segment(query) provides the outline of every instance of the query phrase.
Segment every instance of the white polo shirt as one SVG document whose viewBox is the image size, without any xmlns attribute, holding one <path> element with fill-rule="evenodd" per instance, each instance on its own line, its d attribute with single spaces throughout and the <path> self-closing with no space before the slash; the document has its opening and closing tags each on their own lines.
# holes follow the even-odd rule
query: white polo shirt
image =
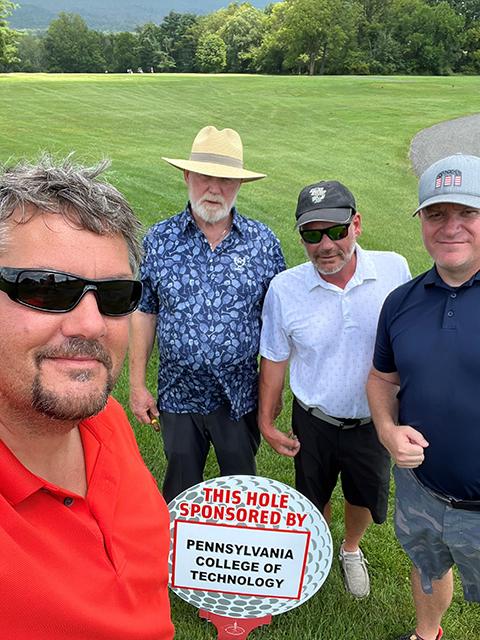
<svg viewBox="0 0 480 640">
<path fill-rule="evenodd" d="M 329 415 L 344 418 L 362 418 L 370 415 L 365 387 L 372 360 L 378 317 L 385 298 L 391 291 L 411 278 L 406 259 L 395 252 L 368 251 L 356 246 L 357 260 L 355 273 L 344 290 L 324 280 L 310 261 L 276 275 L 271 282 L 264 302 L 260 354 L 271 361 L 290 360 L 290 384 L 293 394 L 309 407 L 317 407 Z"/>
</svg>

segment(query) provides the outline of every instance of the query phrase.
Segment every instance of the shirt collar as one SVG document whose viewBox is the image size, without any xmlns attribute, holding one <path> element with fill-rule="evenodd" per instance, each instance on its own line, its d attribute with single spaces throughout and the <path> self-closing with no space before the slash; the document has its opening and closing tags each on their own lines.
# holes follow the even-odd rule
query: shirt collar
<svg viewBox="0 0 480 640">
<path fill-rule="evenodd" d="M 432 265 L 434 266 L 428 271 L 426 273 L 424 277 L 424 286 L 427 287 L 436 286 L 449 289 L 456 289 L 464 287 L 468 287 L 472 286 L 475 282 L 480 282 L 480 271 L 475 274 L 467 281 L 458 287 L 451 286 L 442 279 L 438 273 L 436 265 Z"/>
<path fill-rule="evenodd" d="M 0 440 L 0 484 L 1 492 L 8 502 L 13 505 L 18 504 L 34 493 L 46 486 L 46 482 L 31 472 L 21 463 L 7 446 Z"/>
<path fill-rule="evenodd" d="M 191 205 L 189 201 L 184 209 L 181 213 L 179 219 L 179 225 L 182 232 L 185 233 L 188 228 L 193 228 L 198 229 L 194 219 L 191 212 Z M 245 222 L 241 215 L 238 212 L 235 206 L 231 208 L 232 218 L 232 228 L 235 228 L 241 234 L 243 233 Z"/>
<path fill-rule="evenodd" d="M 33 473 L 23 465 L 9 448 L 0 439 L 0 491 L 10 504 L 17 505 L 41 489 L 47 489 L 54 493 L 63 493 L 63 490 L 54 486 L 47 481 Z M 99 442 L 107 443 L 113 434 L 112 426 L 103 418 L 104 410 L 94 418 L 89 418 L 82 421 L 79 426 L 80 430 L 89 430 Z M 85 450 L 86 464 L 88 455 Z"/>
<path fill-rule="evenodd" d="M 361 284 L 367 280 L 374 280 L 378 278 L 377 270 L 374 263 L 365 251 L 357 244 L 356 249 L 357 262 L 355 272 L 345 288 L 347 290 Z M 338 290 L 338 287 L 324 280 L 311 262 L 308 271 L 307 269 L 306 282 L 309 292 L 316 287 L 321 286 L 326 289 L 331 289 Z"/>
</svg>

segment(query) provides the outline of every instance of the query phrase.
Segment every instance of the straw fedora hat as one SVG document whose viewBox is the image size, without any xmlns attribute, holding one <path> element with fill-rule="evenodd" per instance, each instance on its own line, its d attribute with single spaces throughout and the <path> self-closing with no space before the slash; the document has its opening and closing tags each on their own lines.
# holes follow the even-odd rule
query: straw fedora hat
<svg viewBox="0 0 480 640">
<path fill-rule="evenodd" d="M 264 178 L 265 174 L 256 173 L 243 168 L 243 146 L 239 133 L 229 128 L 218 130 L 213 126 L 208 126 L 201 129 L 193 141 L 190 157 L 188 160 L 164 158 L 168 163 L 177 168 L 215 177 L 240 179 L 244 182 L 252 181 Z"/>
</svg>

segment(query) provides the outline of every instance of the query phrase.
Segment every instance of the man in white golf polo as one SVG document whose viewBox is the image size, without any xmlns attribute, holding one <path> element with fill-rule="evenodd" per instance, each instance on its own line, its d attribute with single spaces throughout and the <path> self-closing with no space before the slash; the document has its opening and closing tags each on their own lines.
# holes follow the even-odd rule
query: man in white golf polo
<svg viewBox="0 0 480 640">
<path fill-rule="evenodd" d="M 264 438 L 278 453 L 295 457 L 296 487 L 318 507 L 330 522 L 330 499 L 340 474 L 345 501 L 345 537 L 340 553 L 346 588 L 354 597 L 363 598 L 369 594 L 370 582 L 360 542 L 371 521 L 382 523 L 386 518 L 390 471 L 389 455 L 379 441 L 369 414 L 365 385 L 371 361 L 378 315 L 383 301 L 390 291 L 411 277 L 405 259 L 394 252 L 364 251 L 355 243 L 361 232 L 361 217 L 352 194 L 344 185 L 336 181 L 323 181 L 305 187 L 299 195 L 296 213 L 296 225 L 310 261 L 279 274 L 272 280 L 265 300 L 260 352 L 262 357 L 260 378 L 259 425 Z M 294 395 L 292 422 L 293 439 L 275 427 L 274 421 L 279 412 L 286 371 L 290 362 L 290 386 Z"/>
</svg>

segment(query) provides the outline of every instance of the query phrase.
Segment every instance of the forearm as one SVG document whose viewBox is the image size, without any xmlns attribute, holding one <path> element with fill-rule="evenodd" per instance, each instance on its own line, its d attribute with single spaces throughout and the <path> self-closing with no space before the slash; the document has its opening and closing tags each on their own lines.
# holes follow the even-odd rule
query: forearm
<svg viewBox="0 0 480 640">
<path fill-rule="evenodd" d="M 274 450 L 283 455 L 291 457 L 295 456 L 301 446 L 295 437 L 291 437 L 276 428 L 275 421 L 282 409 L 282 395 L 286 371 L 288 364 L 288 360 L 277 362 L 262 358 L 260 370 L 259 405 L 258 424 L 264 438 Z"/>
<path fill-rule="evenodd" d="M 424 457 L 424 450 L 429 444 L 420 432 L 409 425 L 398 425 L 398 404 L 397 395 L 399 388 L 399 378 L 397 373 L 383 373 L 373 368 L 370 373 L 367 385 L 367 393 L 373 420 L 378 434 L 379 440 L 390 453 L 398 466 L 408 468 L 415 468 L 422 464 Z"/>
<path fill-rule="evenodd" d="M 381 374 L 373 368 L 369 375 L 367 386 L 367 395 L 372 417 L 379 439 L 383 442 L 396 427 L 398 420 L 398 403 L 397 396 L 399 388 L 398 381 L 398 377 L 394 374 Z"/>
<path fill-rule="evenodd" d="M 276 362 L 266 359 L 262 357 L 260 365 L 259 388 L 259 402 L 258 419 L 259 427 L 262 432 L 272 430 L 276 419 L 280 413 L 282 408 L 282 397 L 288 360 Z"/>
<path fill-rule="evenodd" d="M 156 327 L 156 315 L 137 311 L 131 316 L 129 350 L 129 363 L 130 387 L 145 387 L 146 372 L 147 366 L 154 346 Z"/>
</svg>

